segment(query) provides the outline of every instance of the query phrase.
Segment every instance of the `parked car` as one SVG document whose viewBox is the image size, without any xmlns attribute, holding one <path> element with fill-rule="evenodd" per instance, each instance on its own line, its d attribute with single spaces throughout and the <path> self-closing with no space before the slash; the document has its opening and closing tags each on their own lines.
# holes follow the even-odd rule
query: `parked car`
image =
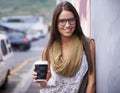
<svg viewBox="0 0 120 93">
<path fill-rule="evenodd" d="M 27 37 L 32 40 L 38 40 L 40 38 L 44 38 L 48 33 L 48 28 L 46 24 L 39 22 L 33 25 L 28 29 L 26 30 L 28 31 L 25 31 Z"/>
<path fill-rule="evenodd" d="M 26 31 L 26 36 L 29 40 L 34 41 L 39 39 L 41 35 L 41 33 L 36 31 L 30 30 L 28 31 Z"/>
<path fill-rule="evenodd" d="M 0 33 L 1 31 L 6 33 L 11 32 L 24 32 L 24 31 L 16 29 L 13 29 L 6 26 L 4 26 L 0 24 Z"/>
<path fill-rule="evenodd" d="M 8 82 L 8 76 L 10 73 L 10 71 L 13 67 L 14 58 L 13 60 L 14 55 L 12 50 L 11 45 L 6 35 L 0 34 L 0 88 L 4 89 L 7 88 Z"/>
<path fill-rule="evenodd" d="M 26 15 L 27 16 L 24 15 L 22 16 L 11 16 L 1 17 L 0 21 L 0 25 L 5 26 L 9 28 L 15 29 L 18 30 L 25 31 L 30 27 L 38 22 L 41 22 L 42 23 L 44 18 L 42 16 L 38 16 Z"/>
<path fill-rule="evenodd" d="M 13 32 L 11 33 L 7 33 L 7 35 L 14 50 L 18 49 L 22 51 L 29 50 L 31 46 L 31 42 L 26 36 L 24 33 L 17 32 Z"/>
</svg>

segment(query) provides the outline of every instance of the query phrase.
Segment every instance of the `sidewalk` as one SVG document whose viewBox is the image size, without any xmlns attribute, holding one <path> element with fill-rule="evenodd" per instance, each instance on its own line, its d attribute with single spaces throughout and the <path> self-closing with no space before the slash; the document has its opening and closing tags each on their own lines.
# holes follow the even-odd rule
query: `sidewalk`
<svg viewBox="0 0 120 93">
<path fill-rule="evenodd" d="M 25 65 L 24 69 L 23 69 L 24 71 L 21 71 L 22 74 L 21 76 L 22 79 L 20 81 L 15 88 L 12 93 L 26 93 L 26 92 L 29 88 L 30 87 L 30 89 L 31 89 L 31 84 L 33 80 L 32 78 L 33 65 L 34 63 L 32 63 L 39 59 L 37 58 L 30 60 L 30 62 L 29 62 Z M 37 93 L 37 92 L 29 92 L 29 93 Z M 14 77 L 14 75 L 12 77 Z M 30 90 L 31 91 L 31 90 Z M 39 92 L 38 93 L 39 93 Z"/>
<path fill-rule="evenodd" d="M 32 82 L 28 89 L 25 93 L 39 93 L 39 89 L 40 89 L 38 85 L 36 83 Z"/>
<path fill-rule="evenodd" d="M 16 87 L 12 93 L 25 93 L 32 81 L 32 75 L 31 77 L 32 73 L 32 70 L 33 66 L 30 71 L 28 73 L 24 74 L 24 78 L 23 79 Z"/>
</svg>

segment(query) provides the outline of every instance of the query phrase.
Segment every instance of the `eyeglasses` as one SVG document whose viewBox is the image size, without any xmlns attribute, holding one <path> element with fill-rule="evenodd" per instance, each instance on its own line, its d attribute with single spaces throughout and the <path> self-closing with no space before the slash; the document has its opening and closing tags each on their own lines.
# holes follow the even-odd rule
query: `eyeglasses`
<svg viewBox="0 0 120 93">
<path fill-rule="evenodd" d="M 75 25 L 76 21 L 76 18 L 71 18 L 69 19 L 58 19 L 58 24 L 62 26 L 65 26 L 67 22 L 67 20 L 70 25 Z"/>
</svg>

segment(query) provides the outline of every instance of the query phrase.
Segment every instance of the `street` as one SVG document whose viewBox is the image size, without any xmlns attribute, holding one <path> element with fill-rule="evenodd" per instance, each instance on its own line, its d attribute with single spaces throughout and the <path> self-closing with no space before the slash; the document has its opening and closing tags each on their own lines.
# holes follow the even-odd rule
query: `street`
<svg viewBox="0 0 120 93">
<path fill-rule="evenodd" d="M 49 35 L 48 35 L 44 38 L 40 38 L 39 40 L 35 41 L 32 42 L 32 46 L 30 50 L 24 52 L 18 51 L 14 51 L 14 58 L 15 56 L 14 63 L 14 67 L 12 71 L 11 70 L 11 75 L 9 76 L 9 80 L 7 89 L 3 90 L 0 90 L 0 93 L 39 93 L 39 88 L 37 84 L 35 83 L 33 83 L 32 78 L 32 71 L 33 65 L 35 61 L 41 58 L 41 54 L 48 40 Z"/>
</svg>

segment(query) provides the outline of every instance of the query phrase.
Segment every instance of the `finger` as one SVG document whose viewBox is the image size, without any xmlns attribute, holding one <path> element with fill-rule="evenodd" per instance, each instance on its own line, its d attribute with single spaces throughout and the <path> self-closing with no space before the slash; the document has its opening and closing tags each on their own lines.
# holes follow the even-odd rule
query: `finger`
<svg viewBox="0 0 120 93">
<path fill-rule="evenodd" d="M 33 70 L 32 77 L 34 79 L 38 78 L 37 77 L 37 73 L 34 71 Z"/>
<path fill-rule="evenodd" d="M 34 72 L 35 70 L 35 65 L 33 68 Z"/>
<path fill-rule="evenodd" d="M 34 70 L 32 74 L 33 75 L 35 75 L 36 77 L 37 74 Z"/>
<path fill-rule="evenodd" d="M 35 80 L 37 77 L 38 76 L 33 76 L 31 77 Z"/>
</svg>

